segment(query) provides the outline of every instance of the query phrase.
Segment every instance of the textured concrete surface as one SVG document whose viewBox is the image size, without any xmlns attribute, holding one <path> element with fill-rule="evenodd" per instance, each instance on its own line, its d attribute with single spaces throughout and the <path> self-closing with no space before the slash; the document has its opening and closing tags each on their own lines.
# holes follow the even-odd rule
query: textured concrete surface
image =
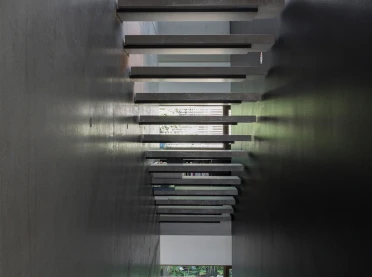
<svg viewBox="0 0 372 277">
<path fill-rule="evenodd" d="M 156 276 L 158 272 L 159 232 L 151 187 L 145 183 L 147 176 L 143 156 L 149 146 L 138 142 L 141 134 L 153 132 L 147 127 L 139 127 L 132 119 L 139 114 L 152 114 L 149 107 L 137 107 L 132 104 L 132 88 L 131 84 L 115 81 L 123 75 L 122 56 L 117 54 L 122 44 L 123 29 L 115 17 L 115 1 L 45 1 L 1 1 L 0 6 L 0 277 L 36 276 L 78 276 Z M 152 25 L 133 24 L 123 28 L 133 34 L 148 33 Z M 150 64 L 134 56 L 131 63 L 135 65 Z M 135 89 L 141 91 L 149 88 L 136 83 Z"/>
<path fill-rule="evenodd" d="M 272 52 L 263 55 L 263 64 L 272 62 L 275 67 L 265 82 L 247 82 L 243 84 L 233 84 L 233 92 L 266 92 L 263 102 L 234 105 L 232 115 L 257 115 L 262 120 L 258 123 L 233 126 L 233 134 L 251 134 L 257 137 L 255 142 L 237 142 L 232 148 L 252 151 L 251 159 L 234 159 L 234 162 L 244 163 L 247 169 L 233 221 L 233 271 L 235 277 L 250 276 L 264 277 L 278 276 L 295 277 L 316 276 L 320 277 L 341 276 L 370 276 L 371 243 L 370 214 L 371 205 L 369 184 L 371 176 L 372 154 L 371 110 L 372 102 L 371 88 L 372 44 L 366 32 L 372 28 L 372 4 L 370 0 L 321 1 L 292 1 L 283 12 L 280 22 L 276 20 L 232 25 L 232 30 L 238 33 L 258 33 L 275 32 L 280 25 L 279 39 Z M 232 59 L 234 66 L 260 64 L 259 54 Z"/>
</svg>

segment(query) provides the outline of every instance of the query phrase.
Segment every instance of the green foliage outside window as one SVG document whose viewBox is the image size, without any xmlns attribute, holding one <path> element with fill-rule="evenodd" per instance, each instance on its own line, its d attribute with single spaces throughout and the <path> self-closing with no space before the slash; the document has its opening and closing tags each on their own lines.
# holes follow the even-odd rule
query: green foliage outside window
<svg viewBox="0 0 372 277">
<path fill-rule="evenodd" d="M 161 266 L 161 274 L 160 276 L 168 277 L 172 276 L 177 277 L 223 277 L 223 271 L 224 267 L 222 266 Z"/>
</svg>

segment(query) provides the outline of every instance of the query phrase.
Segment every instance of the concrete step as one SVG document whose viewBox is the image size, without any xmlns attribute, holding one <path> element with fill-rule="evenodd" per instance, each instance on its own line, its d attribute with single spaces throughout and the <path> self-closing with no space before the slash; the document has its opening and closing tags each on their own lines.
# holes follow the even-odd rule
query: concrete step
<svg viewBox="0 0 372 277">
<path fill-rule="evenodd" d="M 142 143 L 199 143 L 206 143 L 204 142 L 213 143 L 233 143 L 236 141 L 251 141 L 252 139 L 250 135 L 154 135 L 148 134 L 150 135 L 144 134 L 146 135 L 142 135 Z"/>
<path fill-rule="evenodd" d="M 230 196 L 155 196 L 156 205 L 198 205 L 205 206 L 212 205 L 210 206 L 223 205 L 235 205 L 235 201 L 234 197 Z"/>
<path fill-rule="evenodd" d="M 159 179 L 157 178 L 166 179 L 181 179 L 183 176 L 183 174 L 178 172 L 179 173 L 171 173 L 167 172 L 169 173 L 152 173 L 152 178 Z"/>
<path fill-rule="evenodd" d="M 181 178 L 152 178 L 152 184 L 163 185 L 182 185 L 184 186 L 189 185 L 193 186 L 198 185 L 211 185 L 215 186 L 232 185 L 239 185 L 241 184 L 241 180 L 239 177 L 235 176 L 184 176 Z"/>
<path fill-rule="evenodd" d="M 170 172 L 184 172 L 182 173 L 191 172 L 205 173 L 208 172 L 222 172 L 239 171 L 243 171 L 244 169 L 243 165 L 239 164 L 198 164 L 194 163 L 192 164 L 153 164 L 149 166 L 148 171 L 151 172 L 163 173 Z"/>
<path fill-rule="evenodd" d="M 263 19 L 272 18 L 278 16 L 285 4 L 285 0 L 272 0 L 268 1 L 252 0 L 188 0 L 190 1 L 180 0 L 118 0 L 117 13 L 121 21 L 248 21 L 256 19 Z"/>
<path fill-rule="evenodd" d="M 231 214 L 235 213 L 231 205 L 225 205 L 221 206 L 157 206 L 157 210 L 158 214 Z"/>
<path fill-rule="evenodd" d="M 238 190 L 234 187 L 203 187 L 197 186 L 199 187 L 185 186 L 176 186 L 172 188 L 153 187 L 153 191 L 155 196 L 234 196 L 238 195 Z"/>
<path fill-rule="evenodd" d="M 146 159 L 177 159 L 181 158 L 186 159 L 219 159 L 240 158 L 248 158 L 248 151 L 236 150 L 196 150 L 192 151 L 184 150 L 150 150 L 145 153 Z"/>
<path fill-rule="evenodd" d="M 267 74 L 268 70 L 263 67 L 149 67 L 146 66 L 142 67 L 131 67 L 130 80 L 136 82 L 240 82 L 246 80 L 252 80 L 258 78 L 264 78 Z"/>
<path fill-rule="evenodd" d="M 130 54 L 200 54 L 204 55 L 217 54 L 246 54 L 249 52 L 266 52 L 271 48 L 275 41 L 275 35 L 263 35 L 250 34 L 246 35 L 125 35 L 125 51 Z"/>
<path fill-rule="evenodd" d="M 231 221 L 231 217 L 229 214 L 215 215 L 182 215 L 164 214 L 160 214 L 159 217 L 159 221 L 162 222 L 206 222 L 204 223 L 210 222 L 214 222 Z"/>
<path fill-rule="evenodd" d="M 135 93 L 135 103 L 140 104 L 173 104 L 177 103 L 192 104 L 215 103 L 233 103 L 252 102 L 256 102 L 261 100 L 261 94 L 255 93 L 216 93 L 212 92 L 202 93 L 183 93 Z"/>
<path fill-rule="evenodd" d="M 256 116 L 140 116 L 139 121 L 139 125 L 170 125 L 174 124 L 181 125 L 189 125 L 193 124 L 200 125 L 235 125 L 239 123 L 249 123 L 256 122 Z"/>
</svg>

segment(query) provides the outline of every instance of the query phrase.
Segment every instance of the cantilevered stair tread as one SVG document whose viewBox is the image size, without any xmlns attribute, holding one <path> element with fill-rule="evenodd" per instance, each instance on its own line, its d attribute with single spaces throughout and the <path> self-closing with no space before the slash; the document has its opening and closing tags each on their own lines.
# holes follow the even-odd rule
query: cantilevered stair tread
<svg viewBox="0 0 372 277">
<path fill-rule="evenodd" d="M 268 1 L 252 0 L 195 0 L 191 1 L 179 0 L 126 0 L 118 0 L 117 13 L 121 21 L 227 21 L 250 21 L 256 19 L 263 19 L 272 18 L 278 16 L 285 4 L 285 0 L 272 0 Z"/>
<path fill-rule="evenodd" d="M 225 205 L 221 206 L 157 206 L 157 212 L 160 214 L 231 214 L 235 213 L 231 205 Z"/>
<path fill-rule="evenodd" d="M 139 121 L 139 125 L 169 125 L 173 124 L 182 125 L 192 124 L 203 125 L 235 125 L 239 123 L 251 123 L 256 122 L 256 116 L 140 116 Z"/>
<path fill-rule="evenodd" d="M 197 186 L 199 187 L 185 186 L 175 186 L 174 188 L 166 189 L 155 187 L 153 189 L 155 197 L 156 196 L 234 196 L 238 195 L 238 190 L 234 187 L 203 187 Z"/>
<path fill-rule="evenodd" d="M 246 80 L 251 80 L 264 77 L 268 74 L 268 69 L 263 67 L 210 67 L 178 67 L 145 66 L 141 67 L 131 67 L 130 77 L 131 81 L 138 82 L 240 82 Z"/>
<path fill-rule="evenodd" d="M 243 165 L 241 164 L 153 164 L 149 166 L 148 171 L 151 172 L 187 172 L 198 172 L 202 173 L 209 172 L 220 172 L 239 171 L 243 171 L 244 169 Z"/>
<path fill-rule="evenodd" d="M 252 102 L 256 102 L 261 100 L 261 94 L 255 93 L 217 93 L 213 92 L 199 93 L 183 93 L 135 93 L 135 103 L 140 104 L 170 104 L 181 103 L 188 104 L 223 103 L 233 103 Z"/>
<path fill-rule="evenodd" d="M 206 142 L 211 143 L 233 143 L 236 141 L 252 141 L 252 137 L 249 135 L 164 135 L 150 134 L 142 135 L 142 142 L 145 143 L 202 143 Z"/>
<path fill-rule="evenodd" d="M 179 179 L 183 177 L 183 174 L 179 172 L 175 173 L 169 172 L 165 172 L 167 173 L 152 173 L 152 177 L 155 178 L 160 178 L 165 179 L 163 178 L 170 179 Z"/>
<path fill-rule="evenodd" d="M 233 158 L 247 158 L 249 153 L 248 151 L 238 150 L 197 150 L 193 151 L 183 150 L 148 150 L 145 155 L 147 159 L 167 159 L 182 158 L 186 159 L 188 158 L 193 159 L 197 159 L 226 158 L 226 159 Z"/>
<path fill-rule="evenodd" d="M 246 54 L 249 52 L 266 52 L 271 48 L 275 41 L 275 35 L 255 34 L 233 34 L 231 35 L 126 35 L 124 47 L 127 53 L 132 54 L 199 54 L 207 55 L 216 54 Z"/>
<path fill-rule="evenodd" d="M 184 176 L 181 178 L 152 178 L 152 184 L 163 185 L 181 185 L 185 186 L 188 185 L 192 186 L 199 185 L 211 185 L 215 186 L 234 185 L 239 185 L 241 184 L 241 180 L 239 177 L 235 176 Z"/>
<path fill-rule="evenodd" d="M 220 222 L 231 221 L 231 217 L 230 214 L 214 215 L 187 215 L 183 214 L 179 215 L 169 214 L 160 214 L 159 217 L 159 221 L 162 222 L 206 222 L 204 223 L 211 222 Z"/>
<path fill-rule="evenodd" d="M 212 205 L 235 205 L 235 201 L 234 197 L 230 196 L 155 196 L 156 205 L 201 205 L 205 206 Z"/>
</svg>

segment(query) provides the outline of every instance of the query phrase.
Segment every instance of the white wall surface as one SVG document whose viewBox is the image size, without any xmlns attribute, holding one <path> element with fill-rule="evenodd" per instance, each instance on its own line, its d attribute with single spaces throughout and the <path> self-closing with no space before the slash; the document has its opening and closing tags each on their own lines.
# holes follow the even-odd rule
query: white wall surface
<svg viewBox="0 0 372 277">
<path fill-rule="evenodd" d="M 230 34 L 230 22 L 158 22 L 158 30 L 159 34 L 164 35 L 207 35 L 205 34 L 212 35 L 217 35 Z"/>
<path fill-rule="evenodd" d="M 207 92 L 216 93 L 220 93 L 231 92 L 231 83 L 227 82 L 218 82 L 214 83 L 206 82 L 205 83 L 199 82 L 192 83 L 172 82 L 160 82 L 159 85 L 159 91 L 162 92 L 168 92 L 168 93 L 172 92 L 177 93 L 175 92 L 193 93 L 197 92 L 198 93 L 209 93 Z M 208 67 L 230 67 L 230 62 L 219 62 L 199 63 L 195 62 L 191 63 L 183 62 L 179 62 L 177 63 L 159 63 L 159 66 L 189 67 L 192 66 L 199 67 L 203 66 Z"/>
<path fill-rule="evenodd" d="M 159 35 L 225 35 L 230 34 L 230 22 L 158 22 L 157 28 Z M 159 84 L 159 92 L 184 92 L 188 93 L 197 92 L 210 92 L 214 93 L 223 92 L 231 92 L 231 84 L 226 82 L 218 83 L 181 83 L 183 82 L 173 83 L 164 82 Z M 212 55 L 208 60 L 204 59 L 206 55 L 193 55 L 191 59 L 188 59 L 188 55 L 173 55 L 173 58 L 172 62 L 163 62 L 159 60 L 159 66 L 172 66 L 176 67 L 197 66 L 203 66 L 212 67 L 225 66 L 230 67 L 230 57 L 225 55 L 222 60 L 218 55 Z M 180 57 L 180 61 L 177 61 L 176 57 Z"/>
<path fill-rule="evenodd" d="M 160 235 L 160 264 L 163 265 L 232 265 L 232 236 L 188 236 L 178 235 L 174 236 L 168 235 Z"/>
<path fill-rule="evenodd" d="M 197 223 L 189 224 L 191 223 L 171 222 L 160 222 L 160 235 L 181 235 L 206 236 L 204 235 L 211 236 L 231 236 L 231 221 L 225 221 L 227 222 L 213 223 Z"/>
</svg>

